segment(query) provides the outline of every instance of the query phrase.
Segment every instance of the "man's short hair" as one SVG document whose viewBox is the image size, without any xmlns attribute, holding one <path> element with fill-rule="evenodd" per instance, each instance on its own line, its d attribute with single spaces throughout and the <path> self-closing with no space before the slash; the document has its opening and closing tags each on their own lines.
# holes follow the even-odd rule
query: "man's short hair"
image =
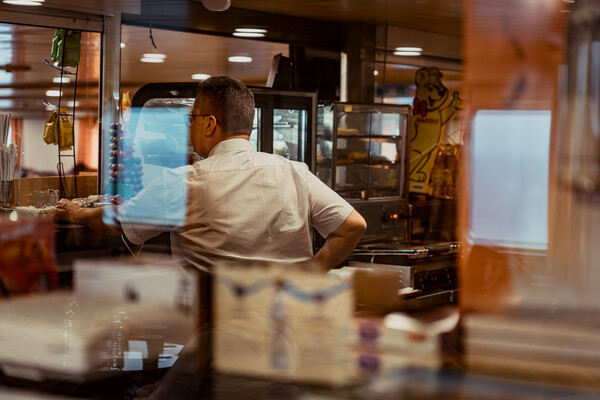
<svg viewBox="0 0 600 400">
<path fill-rule="evenodd" d="M 255 105 L 253 93 L 240 80 L 227 76 L 215 76 L 200 82 L 197 87 L 197 93 L 196 102 L 203 101 L 208 109 L 202 111 L 214 115 L 226 136 L 231 136 L 243 134 L 250 135 L 252 131 L 255 108 Z"/>
</svg>

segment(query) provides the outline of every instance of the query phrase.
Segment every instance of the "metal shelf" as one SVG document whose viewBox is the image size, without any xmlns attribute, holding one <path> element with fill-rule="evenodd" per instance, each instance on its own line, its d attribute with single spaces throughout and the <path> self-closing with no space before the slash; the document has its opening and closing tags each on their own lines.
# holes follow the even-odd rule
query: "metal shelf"
<svg viewBox="0 0 600 400">
<path fill-rule="evenodd" d="M 66 197 L 72 198 L 77 197 L 77 172 L 75 130 L 75 109 L 77 90 L 78 63 L 74 72 L 66 70 L 64 64 L 64 57 L 63 60 L 63 65 L 59 66 L 56 65 L 46 59 L 42 59 L 44 64 L 60 72 L 60 78 L 58 102 L 56 106 L 42 98 L 42 104 L 59 111 L 60 116 L 66 116 L 72 118 L 73 134 L 72 154 L 65 154 L 60 147 L 61 126 L 60 121 L 57 126 L 58 128 L 57 137 L 58 143 L 58 159 L 57 170 L 59 178 L 59 194 L 61 198 Z M 73 103 L 72 112 L 68 113 L 60 112 L 64 108 L 61 104 L 62 100 L 63 86 L 63 75 L 69 75 L 74 77 Z M 74 175 L 74 192 L 72 195 L 66 185 L 63 158 L 72 158 Z M 64 53 L 64 46 L 61 53 Z M 63 46 L 66 43 L 63 40 Z"/>
</svg>

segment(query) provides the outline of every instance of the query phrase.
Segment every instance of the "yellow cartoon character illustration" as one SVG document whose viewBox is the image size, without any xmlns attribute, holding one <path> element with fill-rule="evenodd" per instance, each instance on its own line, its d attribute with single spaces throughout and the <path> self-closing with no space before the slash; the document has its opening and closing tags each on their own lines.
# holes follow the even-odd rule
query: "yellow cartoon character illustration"
<svg viewBox="0 0 600 400">
<path fill-rule="evenodd" d="M 413 192 L 431 194 L 429 180 L 437 152 L 437 148 L 443 137 L 443 129 L 445 124 L 449 122 L 456 113 L 463 106 L 458 92 L 454 91 L 450 100 L 450 91 L 441 83 L 442 73 L 437 67 L 423 67 L 418 70 L 415 75 L 416 90 L 413 104 L 412 119 L 412 129 L 410 139 L 409 190 Z"/>
</svg>

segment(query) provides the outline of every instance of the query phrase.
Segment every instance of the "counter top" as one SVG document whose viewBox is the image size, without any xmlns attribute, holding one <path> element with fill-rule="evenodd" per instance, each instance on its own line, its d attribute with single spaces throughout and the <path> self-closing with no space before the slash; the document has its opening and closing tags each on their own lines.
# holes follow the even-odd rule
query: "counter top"
<svg viewBox="0 0 600 400">
<path fill-rule="evenodd" d="M 581 388 L 562 387 L 548 382 L 522 381 L 475 374 L 455 368 L 438 371 L 429 371 L 413 369 L 400 370 L 355 386 L 336 388 L 305 385 L 296 383 L 244 376 L 223 375 L 211 371 L 206 361 L 197 359 L 198 344 L 204 339 L 197 335 L 186 347 L 174 366 L 165 373 L 147 372 L 75 387 L 61 383 L 57 383 L 27 387 L 26 383 L 10 381 L 0 377 L 0 384 L 14 386 L 10 389 L 0 385 L 0 394 L 18 390 L 23 399 L 141 399 L 150 394 L 146 390 L 141 397 L 136 392 L 141 386 L 151 391 L 150 400 L 204 399 L 211 400 L 242 400 L 257 399 L 280 400 L 381 400 L 387 399 L 420 400 L 442 399 L 451 400 L 495 400 L 500 399 L 523 400 L 548 400 L 569 399 L 588 400 L 600 398 L 600 393 Z"/>
</svg>

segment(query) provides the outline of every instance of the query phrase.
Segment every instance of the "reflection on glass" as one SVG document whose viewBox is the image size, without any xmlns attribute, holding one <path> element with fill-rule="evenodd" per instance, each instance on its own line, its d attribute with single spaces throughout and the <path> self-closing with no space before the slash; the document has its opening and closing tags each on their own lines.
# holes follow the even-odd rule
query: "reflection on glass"
<svg viewBox="0 0 600 400">
<path fill-rule="evenodd" d="M 316 174 L 324 183 L 331 187 L 332 187 L 332 175 L 333 161 L 332 157 L 333 143 L 333 110 L 331 104 L 319 104 L 317 108 L 317 128 L 316 139 L 317 143 L 316 150 L 316 162 L 317 160 Z"/>
<path fill-rule="evenodd" d="M 130 223 L 155 225 L 167 229 L 172 229 L 182 226 L 184 218 L 186 201 L 184 188 L 181 188 L 186 177 L 186 171 L 177 170 L 177 168 L 188 164 L 197 157 L 191 148 L 189 141 L 189 129 L 186 122 L 187 116 L 192 110 L 194 99 L 169 99 L 155 98 L 146 102 L 142 108 L 132 108 L 129 122 L 122 124 L 112 124 L 109 135 L 104 141 L 109 166 L 104 170 L 105 192 L 118 195 L 120 200 L 125 202 L 124 206 Z M 105 223 L 112 224 L 117 218 L 113 211 L 108 207 L 103 216 Z M 169 204 L 173 211 L 165 211 L 165 203 L 161 200 L 168 196 Z"/>
<path fill-rule="evenodd" d="M 366 135 L 389 136 L 398 136 L 401 116 L 399 114 L 385 113 L 362 113 L 350 112 L 342 115 L 338 123 L 338 133 L 340 136 L 349 135 Z"/>
<path fill-rule="evenodd" d="M 44 39 L 53 37 L 56 28 L 0 23 L 0 65 L 16 64 L 27 66 L 29 72 L 0 70 L 0 112 L 8 112 L 12 113 L 11 132 L 5 144 L 14 141 L 20 150 L 24 150 L 20 154 L 18 178 L 37 178 L 57 175 L 58 146 L 45 144 L 41 137 L 52 110 L 40 100 L 44 100 L 53 107 L 59 107 L 59 98 L 46 97 L 45 92 L 50 89 L 57 90 L 60 86 L 51 80 L 60 76 L 60 71 L 43 63 L 42 58 L 50 58 L 50 42 Z M 101 33 L 81 31 L 80 62 L 78 66 L 78 78 L 62 88 L 63 95 L 60 99 L 60 108 L 66 108 L 70 119 L 73 126 L 75 139 L 75 158 L 72 151 L 63 151 L 62 166 L 66 175 L 80 174 L 91 175 L 98 169 L 99 160 L 98 147 L 98 87 L 100 63 Z M 23 206 L 32 206 L 34 198 L 27 193 L 23 193 L 19 202 Z M 76 197 L 75 189 L 67 184 L 65 196 Z M 32 75 L 40 83 L 31 87 Z M 59 189 L 58 184 L 53 189 Z M 79 25 L 79 21 L 72 24 Z"/>
<path fill-rule="evenodd" d="M 393 163 L 396 161 L 398 152 L 397 143 L 384 140 L 373 140 L 371 143 L 371 148 L 370 155 L 372 163 Z"/>
<path fill-rule="evenodd" d="M 569 299 L 576 302 L 576 310 L 590 311 L 594 321 L 600 306 L 600 297 L 597 292 L 600 281 L 600 256 L 600 196 L 600 32 L 598 21 L 600 13 L 600 3 L 596 0 L 581 0 L 572 4 L 572 13 L 568 14 L 569 24 L 566 63 L 563 72 L 564 85 L 556 97 L 560 99 L 557 138 L 555 146 L 557 155 L 553 155 L 553 169 L 557 174 L 553 182 L 555 188 L 551 212 L 551 226 L 548 265 L 551 275 L 561 287 L 570 288 Z"/>
<path fill-rule="evenodd" d="M 254 117 L 252 131 L 249 140 L 256 150 L 260 150 L 258 146 L 258 133 L 260 129 L 262 123 L 261 114 L 261 109 L 259 108 L 255 108 L 255 112 Z"/>
<path fill-rule="evenodd" d="M 307 114 L 306 110 L 283 109 L 273 109 L 273 153 L 283 156 L 291 160 L 302 161 L 304 157 L 301 144 L 305 141 L 307 126 Z"/>
<path fill-rule="evenodd" d="M 135 138 L 136 144 L 145 163 L 166 167 L 178 167 L 187 163 L 188 153 L 192 150 L 189 146 L 189 129 L 186 123 L 187 114 L 191 113 L 194 99 L 151 99 L 140 109 L 132 109 L 139 113 L 136 125 L 131 128 L 136 130 L 132 133 Z"/>
<path fill-rule="evenodd" d="M 470 192 L 471 196 L 469 216 L 469 240 L 475 244 L 499 243 L 505 246 L 534 249 L 546 249 L 548 238 L 547 214 L 548 210 L 548 174 L 551 112 L 543 110 L 483 110 L 477 112 L 473 121 L 472 136 Z"/>
</svg>

